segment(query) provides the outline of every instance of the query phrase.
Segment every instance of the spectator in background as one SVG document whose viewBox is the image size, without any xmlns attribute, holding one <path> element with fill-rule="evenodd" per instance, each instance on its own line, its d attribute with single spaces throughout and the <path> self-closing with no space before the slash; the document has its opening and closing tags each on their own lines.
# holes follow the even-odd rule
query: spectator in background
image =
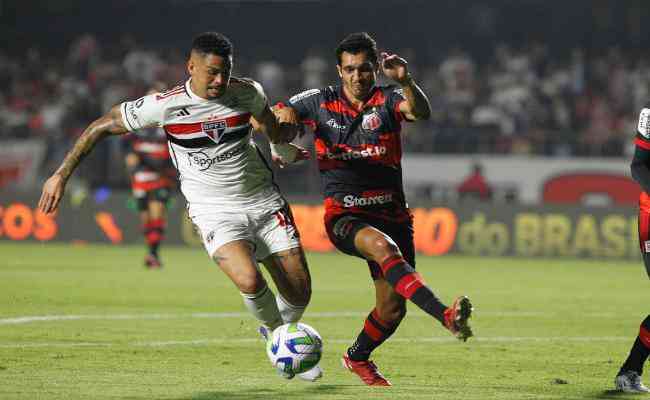
<svg viewBox="0 0 650 400">
<path fill-rule="evenodd" d="M 466 178 L 462 182 L 457 189 L 458 195 L 461 200 L 470 198 L 482 201 L 487 201 L 491 199 L 492 195 L 492 190 L 483 174 L 483 168 L 481 164 L 475 163 L 472 167 L 472 173 Z"/>
</svg>

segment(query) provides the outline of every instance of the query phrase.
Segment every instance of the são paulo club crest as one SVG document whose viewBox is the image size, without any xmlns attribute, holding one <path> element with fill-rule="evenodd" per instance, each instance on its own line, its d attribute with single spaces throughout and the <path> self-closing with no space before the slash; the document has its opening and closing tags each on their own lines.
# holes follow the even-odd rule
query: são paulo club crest
<svg viewBox="0 0 650 400">
<path fill-rule="evenodd" d="M 372 113 L 364 115 L 361 126 L 366 131 L 373 131 L 379 128 L 382 124 L 381 118 L 377 112 L 372 112 Z"/>
<path fill-rule="evenodd" d="M 206 134 L 209 137 L 216 143 L 219 143 L 220 140 L 227 127 L 226 121 L 221 120 L 219 121 L 210 121 L 202 123 L 202 129 Z"/>
</svg>

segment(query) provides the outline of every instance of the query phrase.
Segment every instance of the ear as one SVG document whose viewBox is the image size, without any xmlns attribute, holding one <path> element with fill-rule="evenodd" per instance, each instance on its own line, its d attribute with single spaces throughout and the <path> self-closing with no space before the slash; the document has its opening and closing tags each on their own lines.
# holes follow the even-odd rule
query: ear
<svg viewBox="0 0 650 400">
<path fill-rule="evenodd" d="M 192 76 L 195 68 L 194 60 L 193 62 L 192 57 L 190 57 L 187 62 L 187 70 L 190 76 Z"/>
<path fill-rule="evenodd" d="M 337 71 L 340 78 L 343 78 L 342 74 L 342 70 L 340 65 L 337 64 Z"/>
</svg>

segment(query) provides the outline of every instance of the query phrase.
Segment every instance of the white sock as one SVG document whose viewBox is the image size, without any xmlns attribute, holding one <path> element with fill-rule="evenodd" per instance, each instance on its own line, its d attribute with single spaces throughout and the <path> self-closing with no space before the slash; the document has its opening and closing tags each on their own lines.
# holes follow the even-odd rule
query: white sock
<svg viewBox="0 0 650 400">
<path fill-rule="evenodd" d="M 283 321 L 277 306 L 273 293 L 267 285 L 261 290 L 254 294 L 249 294 L 241 293 L 244 303 L 247 308 L 259 322 L 272 331 L 279 326 L 283 324 Z"/>
<path fill-rule="evenodd" d="M 297 306 L 291 304 L 278 293 L 275 298 L 277 305 L 277 307 L 284 323 L 291 323 L 298 322 L 301 318 L 307 306 Z"/>
</svg>

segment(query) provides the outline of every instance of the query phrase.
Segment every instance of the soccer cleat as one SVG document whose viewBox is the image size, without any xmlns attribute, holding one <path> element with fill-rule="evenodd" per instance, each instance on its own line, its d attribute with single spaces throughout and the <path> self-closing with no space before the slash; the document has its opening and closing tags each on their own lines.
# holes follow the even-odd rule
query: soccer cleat
<svg viewBox="0 0 650 400">
<path fill-rule="evenodd" d="M 322 367 L 321 369 L 320 365 L 317 365 L 305 372 L 296 374 L 297 377 L 303 380 L 311 382 L 314 382 L 322 378 L 323 374 Z"/>
<path fill-rule="evenodd" d="M 616 389 L 628 393 L 649 393 L 650 389 L 643 385 L 640 375 L 635 371 L 629 370 L 618 374 L 615 380 Z"/>
<path fill-rule="evenodd" d="M 154 254 L 150 254 L 145 257 L 144 265 L 149 269 L 157 269 L 162 268 L 162 264 L 157 256 L 153 255 Z"/>
<path fill-rule="evenodd" d="M 467 341 L 468 338 L 473 336 L 472 330 L 468 324 L 469 319 L 473 310 L 472 304 L 467 296 L 460 296 L 455 299 L 451 307 L 447 308 L 444 313 L 445 327 L 461 341 Z"/>
<path fill-rule="evenodd" d="M 393 386 L 378 370 L 375 364 L 371 360 L 363 361 L 354 361 L 349 358 L 347 354 L 344 354 L 342 358 L 342 363 L 343 367 L 359 376 L 362 381 L 367 385 L 372 386 Z"/>
</svg>

